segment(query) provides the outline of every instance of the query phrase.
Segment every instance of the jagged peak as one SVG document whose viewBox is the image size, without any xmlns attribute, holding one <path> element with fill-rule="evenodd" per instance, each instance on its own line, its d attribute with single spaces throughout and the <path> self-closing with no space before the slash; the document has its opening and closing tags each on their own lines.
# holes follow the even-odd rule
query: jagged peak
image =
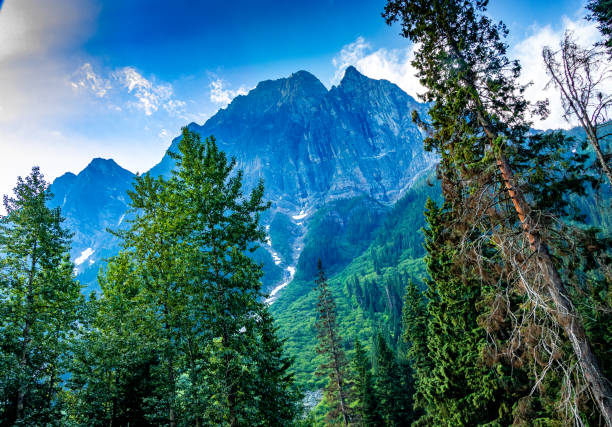
<svg viewBox="0 0 612 427">
<path fill-rule="evenodd" d="M 112 158 L 106 159 L 98 157 L 91 160 L 91 162 L 78 174 L 80 175 L 84 173 L 93 172 L 101 173 L 106 174 L 118 173 L 125 174 L 129 174 L 133 175 L 133 173 L 117 164 Z"/>
<path fill-rule="evenodd" d="M 76 174 L 75 174 L 71 172 L 67 172 L 56 178 L 56 182 L 58 180 L 71 180 L 76 178 L 77 177 Z"/>
<path fill-rule="evenodd" d="M 345 82 L 346 81 L 350 81 L 361 80 L 367 77 L 358 71 L 357 68 L 352 65 L 349 65 L 346 69 L 343 77 L 341 81 L 341 84 Z"/>
</svg>

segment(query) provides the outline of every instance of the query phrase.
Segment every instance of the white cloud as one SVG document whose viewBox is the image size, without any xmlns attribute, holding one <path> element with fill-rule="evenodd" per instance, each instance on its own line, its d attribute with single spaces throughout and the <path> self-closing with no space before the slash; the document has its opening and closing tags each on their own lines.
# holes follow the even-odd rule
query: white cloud
<svg viewBox="0 0 612 427">
<path fill-rule="evenodd" d="M 112 75 L 128 92 L 136 97 L 137 102 L 131 102 L 130 105 L 134 105 L 138 108 L 143 110 L 148 117 L 165 104 L 172 101 L 173 91 L 172 86 L 166 83 L 156 84 L 142 76 L 134 67 L 124 67 L 114 72 Z"/>
<path fill-rule="evenodd" d="M 553 87 L 545 88 L 549 80 L 542 57 L 542 49 L 547 46 L 554 50 L 557 50 L 566 30 L 572 31 L 578 43 L 584 47 L 590 47 L 600 39 L 600 34 L 595 24 L 580 17 L 574 20 L 564 16 L 559 27 L 554 28 L 550 25 L 542 27 L 534 26 L 529 36 L 515 45 L 510 51 L 510 56 L 519 60 L 522 66 L 521 81 L 525 83 L 533 83 L 525 92 L 526 98 L 533 102 L 547 98 L 550 102 L 550 116 L 545 120 L 535 120 L 534 127 L 542 129 L 553 128 L 568 128 L 576 125 L 576 123 L 569 123 L 564 119 L 559 92 Z"/>
<path fill-rule="evenodd" d="M 218 104 L 223 107 L 228 105 L 236 96 L 241 95 L 246 95 L 249 91 L 243 86 L 235 90 L 228 89 L 224 88 L 225 82 L 219 78 L 214 79 L 216 80 L 211 81 L 209 85 L 210 93 L 210 99 L 213 103 Z"/>
<path fill-rule="evenodd" d="M 416 69 L 410 64 L 414 57 L 415 48 L 413 44 L 405 49 L 382 49 L 374 50 L 369 42 L 360 36 L 353 42 L 344 46 L 338 55 L 331 61 L 336 69 L 332 84 L 337 84 L 341 79 L 347 67 L 353 64 L 362 74 L 375 79 L 386 79 L 396 84 L 406 92 L 416 98 L 419 93 L 423 93 L 424 89 L 416 76 Z"/>
<path fill-rule="evenodd" d="M 88 92 L 98 98 L 113 98 L 107 100 L 109 106 L 112 110 L 123 111 L 119 104 L 124 103 L 129 106 L 144 112 L 146 116 L 150 116 L 162 108 L 170 115 L 174 117 L 186 118 L 185 108 L 187 103 L 175 98 L 172 85 L 165 82 L 158 83 L 152 79 L 148 79 L 133 67 L 123 67 L 109 73 L 106 77 L 94 70 L 92 65 L 88 62 L 81 65 L 73 75 L 70 84 L 76 90 Z M 110 97 L 110 93 L 115 96 Z"/>
<path fill-rule="evenodd" d="M 105 79 L 94 72 L 91 63 L 85 63 L 74 73 L 71 85 L 76 89 L 84 89 L 92 92 L 96 96 L 100 98 L 104 97 L 111 88 L 111 83 L 109 79 Z"/>
</svg>

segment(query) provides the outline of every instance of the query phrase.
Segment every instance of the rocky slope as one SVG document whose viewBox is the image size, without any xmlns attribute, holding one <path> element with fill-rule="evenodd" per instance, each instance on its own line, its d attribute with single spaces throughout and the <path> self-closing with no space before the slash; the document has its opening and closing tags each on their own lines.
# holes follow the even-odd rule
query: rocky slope
<svg viewBox="0 0 612 427">
<path fill-rule="evenodd" d="M 375 203 L 389 205 L 396 201 L 419 175 L 431 167 L 434 160 L 432 155 L 424 152 L 421 133 L 411 121 L 412 109 L 424 113 L 426 108 L 393 84 L 384 80 L 373 80 L 362 75 L 354 67 L 349 67 L 339 85 L 329 90 L 313 75 L 305 71 L 299 71 L 286 78 L 261 82 L 246 95 L 237 97 L 227 108 L 221 110 L 202 125 L 190 124 L 190 128 L 205 137 L 215 135 L 221 149 L 237 159 L 239 168 L 243 169 L 247 188 L 254 186 L 260 179 L 264 180 L 267 199 L 272 202 L 272 208 L 264 220 L 272 237 L 270 244 L 258 256 L 266 268 L 265 286 L 270 289 L 292 278 L 302 249 L 302 239 L 308 229 L 309 218 L 324 205 L 336 200 L 363 196 Z M 105 228 L 120 226 L 127 202 L 126 190 L 130 187 L 133 176 L 113 162 L 96 159 L 80 175 L 67 174 L 57 179 L 52 186 L 56 205 L 61 207 L 75 236 L 73 255 L 80 262 L 78 267 L 79 279 L 91 286 L 95 286 L 95 273 L 102 259 L 117 252 L 117 243 L 105 232 Z M 168 176 L 174 164 L 172 158 L 167 155 L 149 173 Z M 176 152 L 179 140 L 175 138 L 168 150 Z"/>
</svg>

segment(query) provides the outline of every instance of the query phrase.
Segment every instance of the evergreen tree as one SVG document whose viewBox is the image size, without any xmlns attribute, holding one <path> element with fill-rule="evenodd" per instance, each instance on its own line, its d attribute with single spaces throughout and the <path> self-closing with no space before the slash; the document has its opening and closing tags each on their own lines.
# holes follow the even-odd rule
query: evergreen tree
<svg viewBox="0 0 612 427">
<path fill-rule="evenodd" d="M 59 425 L 61 405 L 61 385 L 68 342 L 75 332 L 81 303 L 80 287 L 73 277 L 73 264 L 69 261 L 70 235 L 62 226 L 63 219 L 59 209 L 49 209 L 46 204 L 52 196 L 48 190 L 48 186 L 38 168 L 34 167 L 30 175 L 24 179 L 19 176 L 13 197 L 4 196 L 4 207 L 7 213 L 0 220 L 0 425 Z"/>
<path fill-rule="evenodd" d="M 356 403 L 354 407 L 355 415 L 354 424 L 365 426 L 377 426 L 382 425 L 382 421 L 379 416 L 379 412 L 374 386 L 374 381 L 371 370 L 371 360 L 366 350 L 362 345 L 359 340 L 355 339 L 355 352 L 352 361 L 352 365 L 354 373 L 352 396 Z"/>
<path fill-rule="evenodd" d="M 329 379 L 325 391 L 325 396 L 331 408 L 327 416 L 328 422 L 335 422 L 340 416 L 344 425 L 348 426 L 351 419 L 350 413 L 347 378 L 347 360 L 343 348 L 342 338 L 338 334 L 335 302 L 329 288 L 322 264 L 319 259 L 318 264 L 318 277 L 316 281 L 318 293 L 318 301 L 317 305 L 318 315 L 316 325 L 318 332 L 318 339 L 317 352 L 325 357 L 325 362 L 320 365 L 317 371 L 317 375 L 322 376 L 326 375 Z"/>
<path fill-rule="evenodd" d="M 268 205 L 262 202 L 263 184 L 258 186 L 245 198 L 242 189 L 242 171 L 234 171 L 235 159 L 228 160 L 212 138 L 202 142 L 199 136 L 185 128 L 178 152 L 173 154 L 178 164 L 169 180 L 146 176 L 138 177 L 130 194 L 134 216 L 127 231 L 117 233 L 124 241 L 124 251 L 111 260 L 101 279 L 103 291 L 92 326 L 85 334 L 85 343 L 75 351 L 76 367 L 91 364 L 96 370 L 85 372 L 82 368 L 72 381 L 77 408 L 91 408 L 91 402 L 97 402 L 91 413 L 100 414 L 116 423 L 139 404 L 146 423 L 175 426 L 199 425 L 271 425 L 288 424 L 297 415 L 299 396 L 294 387 L 292 375 L 288 373 L 292 361 L 283 355 L 283 343 L 278 339 L 261 290 L 261 267 L 249 256 L 266 237 L 258 218 Z M 129 387 L 141 394 L 125 400 Z M 98 354 L 104 361 L 93 361 Z"/>
<path fill-rule="evenodd" d="M 589 19 L 597 21 L 601 32 L 604 37 L 604 44 L 612 56 L 612 0 L 589 0 L 587 3 L 587 9 L 593 14 L 589 16 Z"/>
<path fill-rule="evenodd" d="M 427 406 L 427 401 L 425 396 L 426 390 L 426 380 L 431 377 L 432 366 L 433 362 L 427 346 L 428 341 L 427 337 L 430 318 L 426 303 L 418 287 L 411 280 L 406 289 L 402 316 L 403 332 L 402 337 L 405 342 L 409 344 L 409 348 L 407 354 L 408 361 L 412 369 L 415 384 L 415 388 L 413 397 L 415 409 L 426 410 Z M 428 286 L 433 292 L 429 292 L 430 297 L 435 298 L 435 282 L 428 280 Z M 426 208 L 429 213 L 435 205 L 431 199 L 427 199 Z M 422 415 L 417 411 L 415 418 Z"/>
<path fill-rule="evenodd" d="M 99 279 L 103 297 L 90 296 L 80 328 L 79 337 L 71 343 L 70 377 L 67 382 L 69 404 L 65 422 L 69 425 L 89 426 L 132 425 L 146 426 L 153 425 L 150 415 L 156 411 L 149 404 L 163 399 L 162 395 L 158 397 L 154 374 L 158 369 L 160 351 L 154 317 L 147 311 L 142 299 L 140 278 L 130 257 L 123 253 L 112 259 Z"/>
<path fill-rule="evenodd" d="M 284 354 L 283 341 L 277 337 L 277 329 L 274 325 L 272 317 L 266 308 L 261 313 L 261 320 L 259 324 L 261 336 L 261 350 L 257 356 L 261 358 L 257 363 L 257 368 L 255 388 L 258 403 L 257 414 L 259 421 L 258 425 L 283 427 L 291 424 L 300 414 L 301 407 L 298 403 L 301 397 L 294 385 L 293 373 L 289 372 L 293 360 Z"/>
<path fill-rule="evenodd" d="M 426 204 L 425 246 L 427 250 L 426 260 L 429 276 L 426 293 L 428 298 L 427 313 L 423 312 L 423 301 L 415 286 L 409 286 L 404 321 L 405 333 L 412 345 L 409 354 L 416 376 L 416 404 L 425 411 L 421 424 L 449 425 L 478 425 L 490 423 L 510 424 L 512 419 L 512 406 L 518 398 L 529 393 L 517 380 L 513 382 L 506 368 L 497 361 L 488 367 L 482 356 L 487 344 L 487 332 L 477 321 L 482 314 L 478 308 L 486 290 L 481 281 L 462 265 L 465 260 L 459 257 L 458 242 L 461 237 L 449 221 L 452 214 L 447 210 L 439 207 L 430 199 Z"/>
<path fill-rule="evenodd" d="M 567 277 L 561 274 L 563 255 L 561 249 L 551 246 L 558 224 L 549 211 L 535 209 L 530 200 L 538 194 L 523 177 L 521 168 L 514 170 L 513 153 L 530 144 L 529 123 L 525 117 L 530 107 L 522 95 L 525 88 L 517 84 L 521 65 L 508 59 L 503 39 L 508 31 L 502 23 L 494 24 L 485 12 L 488 1 L 451 0 L 421 1 L 389 0 L 384 15 L 388 23 L 401 20 L 403 35 L 420 44 L 414 63 L 422 83 L 427 89 L 423 99 L 432 103 L 430 135 L 426 140 L 426 148 L 438 150 L 442 157 L 440 171 L 446 181 L 454 179 L 460 184 L 453 189 L 463 195 L 456 199 L 466 208 L 461 212 L 468 229 L 479 230 L 481 238 L 470 238 L 471 244 L 462 245 L 463 252 L 473 254 L 475 264 L 499 260 L 478 253 L 480 249 L 498 248 L 498 255 L 504 263 L 506 280 L 510 280 L 517 292 L 523 288 L 525 318 L 537 325 L 535 329 L 527 330 L 517 322 L 515 332 L 522 334 L 540 330 L 532 342 L 543 357 L 550 342 L 556 347 L 571 346 L 573 354 L 560 360 L 549 355 L 550 363 L 564 363 L 567 373 L 577 364 L 583 377 L 567 375 L 565 380 L 571 395 L 582 387 L 576 381 L 585 383 L 606 424 L 612 425 L 612 390 L 603 373 L 582 319 L 571 299 L 573 286 L 580 288 L 580 283 L 565 281 Z M 567 398 L 568 412 L 579 418 L 574 398 Z M 537 104 L 537 112 L 544 113 L 546 105 Z M 531 159 L 540 153 L 532 149 Z M 564 339 L 557 332 L 560 328 L 564 333 Z M 460 206 L 452 205 L 453 210 L 461 210 Z M 481 245 L 487 239 L 491 244 Z M 502 290 L 500 296 L 509 295 Z"/>
<path fill-rule="evenodd" d="M 412 403 L 412 397 L 413 393 L 412 380 L 408 367 L 404 363 L 400 363 L 397 359 L 395 354 L 382 334 L 378 332 L 375 343 L 376 355 L 375 388 L 379 413 L 384 425 L 390 427 L 409 426 L 413 420 Z"/>
</svg>

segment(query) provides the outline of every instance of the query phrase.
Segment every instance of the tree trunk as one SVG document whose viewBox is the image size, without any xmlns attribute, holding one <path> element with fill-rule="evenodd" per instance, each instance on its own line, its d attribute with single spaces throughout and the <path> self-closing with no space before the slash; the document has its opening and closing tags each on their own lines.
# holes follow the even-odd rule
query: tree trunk
<svg viewBox="0 0 612 427">
<path fill-rule="evenodd" d="M 27 362 L 27 354 L 28 346 L 31 340 L 30 335 L 30 331 L 32 320 L 32 314 L 34 300 L 33 289 L 33 284 L 37 259 L 36 255 L 37 247 L 37 239 L 33 243 L 31 257 L 31 265 L 28 277 L 26 303 L 26 315 L 23 333 L 23 340 L 20 361 L 20 365 L 22 372 L 25 371 Z M 17 401 L 17 420 L 22 420 L 24 413 L 25 391 L 25 385 L 20 380 Z"/>
<path fill-rule="evenodd" d="M 581 320 L 575 310 L 568 295 L 563 282 L 551 258 L 548 247 L 541 239 L 529 214 L 529 206 L 522 193 L 514 184 L 514 174 L 505 156 L 500 152 L 497 156 L 497 165 L 503 179 L 506 190 L 511 199 L 531 248 L 537 255 L 537 261 L 544 273 L 547 284 L 547 289 L 556 307 L 554 315 L 570 341 L 582 372 L 588 384 L 594 400 L 598 407 L 607 426 L 612 427 L 612 390 L 600 367 L 596 356 L 592 349 Z M 478 119 L 492 145 L 497 136 L 492 130 L 490 124 L 479 110 Z"/>
<path fill-rule="evenodd" d="M 502 175 L 506 189 L 512 201 L 532 250 L 538 255 L 538 261 L 545 275 L 548 284 L 547 289 L 556 307 L 554 314 L 570 341 L 580 367 L 603 418 L 608 426 L 612 426 L 612 390 L 601 369 L 587 337 L 585 329 L 568 296 L 563 282 L 553 262 L 547 247 L 536 232 L 527 211 L 528 206 L 520 190 L 513 186 L 513 173 L 505 157 L 501 153 L 498 157 L 497 164 Z"/>
<path fill-rule="evenodd" d="M 339 395 L 340 407 L 342 413 L 344 426 L 348 426 L 348 412 L 346 406 L 344 389 L 340 369 L 340 363 L 338 353 L 338 344 L 335 338 L 335 334 L 331 324 L 330 317 L 332 315 L 330 312 L 329 306 L 326 305 L 325 310 L 326 308 L 328 331 L 332 348 L 332 353 L 334 364 L 334 370 L 336 374 L 336 381 Z"/>
<path fill-rule="evenodd" d="M 593 126 L 586 127 L 583 122 L 583 127 L 585 127 L 587 136 L 596 153 L 596 156 L 602 168 L 608 179 L 610 185 L 612 186 L 612 172 L 605 159 L 602 152 L 597 135 L 596 130 Z"/>
</svg>

